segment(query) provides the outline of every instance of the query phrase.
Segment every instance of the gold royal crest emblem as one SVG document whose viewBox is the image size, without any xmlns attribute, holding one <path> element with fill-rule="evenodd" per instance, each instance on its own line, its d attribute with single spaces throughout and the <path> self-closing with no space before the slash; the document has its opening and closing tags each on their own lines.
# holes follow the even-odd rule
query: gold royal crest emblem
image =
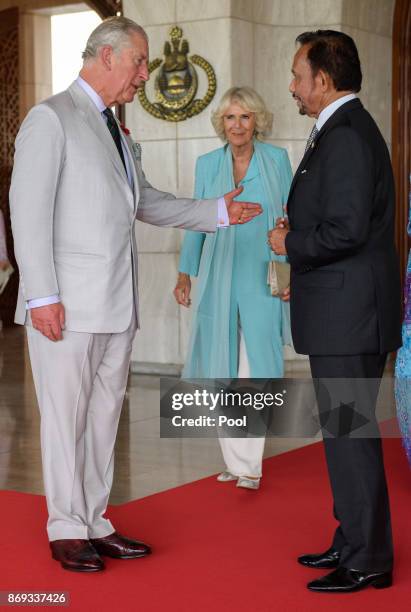
<svg viewBox="0 0 411 612">
<path fill-rule="evenodd" d="M 155 103 L 151 103 L 147 98 L 145 85 L 139 90 L 138 95 L 142 107 L 156 118 L 174 122 L 178 122 L 197 115 L 205 109 L 214 97 L 216 90 L 216 79 L 214 70 L 205 59 L 197 55 L 193 55 L 188 58 L 189 46 L 187 39 L 181 40 L 183 33 L 181 27 L 175 26 L 170 30 L 171 45 L 167 40 L 164 45 L 164 60 L 157 58 L 149 63 L 149 74 L 160 68 L 154 82 L 155 98 Z M 205 71 L 208 81 L 208 86 L 205 96 L 201 99 L 195 99 L 198 87 L 198 78 L 195 65 L 201 68 Z"/>
</svg>

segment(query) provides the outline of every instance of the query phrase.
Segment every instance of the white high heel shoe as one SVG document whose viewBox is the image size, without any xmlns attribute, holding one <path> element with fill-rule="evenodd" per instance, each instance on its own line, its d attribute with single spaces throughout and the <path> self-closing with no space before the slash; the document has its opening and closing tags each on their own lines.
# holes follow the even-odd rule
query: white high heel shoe
<svg viewBox="0 0 411 612">
<path fill-rule="evenodd" d="M 222 482 L 227 482 L 237 480 L 238 477 L 234 475 L 227 471 L 224 471 L 217 476 L 217 481 Z"/>
<path fill-rule="evenodd" d="M 243 476 L 241 476 L 240 478 L 239 476 L 236 487 L 244 488 L 252 490 L 258 490 L 260 485 L 260 478 L 250 478 Z"/>
</svg>

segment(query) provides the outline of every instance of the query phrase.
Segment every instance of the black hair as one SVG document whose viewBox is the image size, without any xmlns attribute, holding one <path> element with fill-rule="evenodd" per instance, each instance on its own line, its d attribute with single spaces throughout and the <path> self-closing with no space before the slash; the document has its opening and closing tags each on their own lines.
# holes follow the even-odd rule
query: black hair
<svg viewBox="0 0 411 612">
<path fill-rule="evenodd" d="M 314 77 L 320 69 L 327 73 L 331 78 L 337 91 L 350 91 L 357 92 L 361 90 L 362 74 L 358 51 L 353 39 L 348 35 L 342 32 L 330 30 L 305 31 L 296 38 L 296 42 L 309 47 L 307 54 L 307 58 L 311 66 L 312 72 Z"/>
</svg>

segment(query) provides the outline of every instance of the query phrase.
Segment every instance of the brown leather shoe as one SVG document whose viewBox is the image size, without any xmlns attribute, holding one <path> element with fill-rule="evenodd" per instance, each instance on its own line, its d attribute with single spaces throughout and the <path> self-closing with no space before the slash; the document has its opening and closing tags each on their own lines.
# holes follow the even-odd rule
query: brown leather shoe
<svg viewBox="0 0 411 612">
<path fill-rule="evenodd" d="M 142 557 L 151 553 L 151 548 L 147 545 L 139 541 L 127 538 L 122 536 L 116 532 L 114 532 L 106 537 L 95 539 L 90 539 L 90 541 L 99 554 L 118 559 L 128 559 Z"/>
<path fill-rule="evenodd" d="M 79 572 L 94 572 L 103 570 L 105 566 L 102 560 L 89 540 L 81 539 L 62 539 L 49 542 L 53 559 L 58 560 L 64 569 Z"/>
</svg>

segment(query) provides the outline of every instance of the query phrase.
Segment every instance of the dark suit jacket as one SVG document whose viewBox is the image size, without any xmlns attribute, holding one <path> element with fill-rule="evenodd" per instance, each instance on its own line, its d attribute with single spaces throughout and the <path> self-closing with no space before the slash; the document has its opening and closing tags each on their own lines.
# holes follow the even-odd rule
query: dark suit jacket
<svg viewBox="0 0 411 612">
<path fill-rule="evenodd" d="M 286 237 L 286 247 L 291 266 L 291 320 L 294 345 L 298 353 L 316 355 L 343 355 L 382 353 L 394 350 L 401 345 L 401 298 L 398 260 L 394 244 L 394 182 L 388 150 L 377 125 L 357 98 L 344 104 L 332 115 L 319 132 L 315 144 L 304 156 L 292 182 L 287 208 L 291 230 Z"/>
</svg>

